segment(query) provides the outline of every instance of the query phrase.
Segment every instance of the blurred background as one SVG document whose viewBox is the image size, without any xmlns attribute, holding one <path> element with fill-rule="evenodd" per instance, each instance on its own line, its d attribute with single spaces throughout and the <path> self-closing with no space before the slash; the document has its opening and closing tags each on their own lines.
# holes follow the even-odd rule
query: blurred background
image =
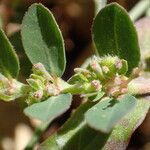
<svg viewBox="0 0 150 150">
<path fill-rule="evenodd" d="M 25 82 L 25 78 L 27 78 L 30 73 L 31 68 L 31 64 L 27 58 L 24 52 L 21 41 L 20 34 L 20 27 L 23 16 L 26 11 L 31 4 L 36 2 L 39 3 L 39 2 L 43 4 L 51 10 L 54 15 L 61 30 L 65 41 L 67 64 L 67 68 L 63 77 L 64 79 L 68 79 L 73 73 L 73 67 L 79 67 L 94 51 L 92 46 L 91 35 L 91 27 L 94 16 L 97 10 L 98 0 L 0 0 L 0 27 L 5 31 L 11 42 L 15 48 L 18 55 L 20 59 L 21 71 L 19 77 L 21 81 Z M 15 101 L 7 103 L 0 101 L 0 150 L 19 150 L 23 149 L 24 145 L 28 142 L 32 134 L 34 129 L 38 124 L 38 122 L 34 120 L 29 120 L 23 113 L 23 104 L 19 101 Z M 149 112 L 144 122 L 132 136 L 131 141 L 129 145 L 128 150 L 150 150 L 150 112 Z M 143 3 L 138 4 L 140 0 L 108 0 L 108 3 L 112 2 L 116 2 L 123 6 L 126 10 L 131 12 L 133 16 L 133 21 L 149 15 L 150 17 L 150 4 L 149 9 L 146 13 L 142 13 L 143 7 L 148 7 L 148 5 L 143 5 Z M 55 120 L 46 132 L 41 137 L 40 142 L 50 135 L 60 127 L 70 115 L 72 109 L 75 109 L 80 103 L 80 97 L 74 97 L 74 102 L 73 102 L 71 110 L 67 111 L 64 115 Z M 150 46 L 145 48 L 143 42 L 144 38 L 140 36 L 143 34 L 143 28 L 145 33 L 149 32 L 149 44 L 150 42 L 150 19 L 147 17 L 136 23 L 137 29 L 139 33 L 139 37 L 141 44 L 141 49 L 148 51 L 150 50 Z M 135 8 L 136 5 L 139 8 L 133 12 L 131 10 Z M 150 0 L 142 0 L 145 1 L 150 2 Z M 138 12 L 141 12 L 139 15 Z"/>
</svg>

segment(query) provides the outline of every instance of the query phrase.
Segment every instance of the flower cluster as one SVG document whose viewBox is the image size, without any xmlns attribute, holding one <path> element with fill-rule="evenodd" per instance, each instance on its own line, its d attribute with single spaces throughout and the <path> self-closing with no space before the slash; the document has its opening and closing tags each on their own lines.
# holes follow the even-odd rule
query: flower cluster
<svg viewBox="0 0 150 150">
<path fill-rule="evenodd" d="M 94 56 L 87 65 L 83 68 L 77 68 L 73 71 L 75 71 L 75 75 L 69 79 L 68 83 L 76 85 L 78 87 L 80 87 L 80 94 L 84 94 L 93 92 L 93 93 L 97 94 L 99 91 L 103 91 L 109 96 L 114 96 L 116 97 L 123 94 L 127 92 L 127 87 L 128 79 L 125 75 L 128 69 L 127 61 L 126 61 L 115 56 L 107 56 L 99 58 L 99 57 Z"/>
<path fill-rule="evenodd" d="M 95 95 L 99 95 L 101 91 L 102 92 L 109 96 L 117 97 L 127 92 L 128 79 L 125 75 L 128 69 L 127 63 L 126 61 L 115 56 L 111 56 L 99 57 L 94 56 L 84 68 L 76 68 L 74 69 L 75 73 L 67 82 L 63 80 L 59 77 L 52 75 L 50 75 L 48 71 L 45 68 L 43 64 L 39 63 L 35 64 L 32 69 L 33 72 L 27 80 L 28 85 L 24 84 L 23 84 L 14 79 L 9 79 L 5 77 L 2 75 L 0 75 L 0 98 L 7 101 L 18 98 L 19 97 L 26 97 L 26 101 L 29 105 L 46 99 L 51 96 L 55 96 L 64 93 L 79 94 L 84 97 L 88 97 Z"/>
<path fill-rule="evenodd" d="M 20 97 L 25 94 L 24 88 L 25 90 L 26 85 L 23 84 L 19 82 L 15 79 L 9 78 L 7 78 L 1 74 L 0 75 L 0 99 L 5 100 L 3 101 L 8 101 L 13 100 Z"/>
</svg>

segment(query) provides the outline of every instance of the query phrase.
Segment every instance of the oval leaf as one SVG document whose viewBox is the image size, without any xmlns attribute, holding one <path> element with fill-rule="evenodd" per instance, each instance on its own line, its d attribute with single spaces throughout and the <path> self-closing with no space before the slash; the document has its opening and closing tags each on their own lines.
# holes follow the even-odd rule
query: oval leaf
<svg viewBox="0 0 150 150">
<path fill-rule="evenodd" d="M 140 52 L 138 43 L 137 34 L 134 26 L 126 11 L 120 6 L 116 3 L 111 3 L 113 4 L 108 5 L 99 12 L 94 21 L 92 32 L 93 34 L 93 39 L 94 41 L 99 55 L 105 55 L 109 54 L 112 55 L 116 55 L 128 61 L 129 65 L 129 69 L 128 72 L 129 74 L 132 70 L 132 69 L 138 66 L 140 58 Z"/>
<path fill-rule="evenodd" d="M 62 94 L 62 95 L 50 97 L 50 98 L 42 102 L 34 104 L 28 107 L 24 110 L 24 112 L 27 116 L 35 118 L 40 120 L 44 122 L 49 122 L 53 120 L 54 119 L 59 116 L 67 110 L 69 109 L 72 101 L 72 97 L 71 94 Z"/>
<path fill-rule="evenodd" d="M 16 78 L 19 72 L 19 60 L 16 54 L 14 49 L 13 48 L 13 47 L 9 41 L 5 34 L 2 30 L 1 28 L 0 31 L 0 72 L 4 75 L 8 77 L 13 76 L 11 77 Z"/>
<path fill-rule="evenodd" d="M 54 18 L 51 12 L 41 4 L 33 4 L 28 10 L 23 20 L 22 25 L 21 33 L 22 35 L 22 40 L 25 51 L 30 60 L 33 64 L 40 62 L 45 65 L 46 68 L 51 74 L 61 76 L 63 73 L 65 69 L 66 63 L 64 47 L 64 43 L 63 40 L 62 35 Z"/>
<path fill-rule="evenodd" d="M 133 96 L 129 95 L 127 95 L 122 98 L 123 99 L 117 100 L 113 100 L 110 98 L 105 98 L 90 109 L 85 113 L 85 119 L 88 125 L 93 128 L 100 131 L 105 133 L 109 133 L 117 122 L 122 118 L 136 106 L 136 100 Z"/>
</svg>

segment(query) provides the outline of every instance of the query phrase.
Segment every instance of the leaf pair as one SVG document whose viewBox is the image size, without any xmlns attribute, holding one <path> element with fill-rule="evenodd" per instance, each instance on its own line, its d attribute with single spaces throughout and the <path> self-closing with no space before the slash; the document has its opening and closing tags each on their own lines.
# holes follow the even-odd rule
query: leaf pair
<svg viewBox="0 0 150 150">
<path fill-rule="evenodd" d="M 118 123 L 115 126 L 111 133 L 107 134 L 100 132 L 98 132 L 87 126 L 86 122 L 84 117 L 86 113 L 94 104 L 89 102 L 86 103 L 81 105 L 71 117 L 58 132 L 53 135 L 41 144 L 40 149 L 50 150 L 54 149 L 55 150 L 61 150 L 59 149 L 68 150 L 90 150 L 95 149 L 93 150 L 98 150 L 103 149 L 101 150 L 116 149 L 114 150 L 126 149 L 127 146 L 130 138 L 135 129 L 138 127 L 145 117 L 148 111 L 150 106 L 150 102 L 145 99 L 142 99 L 138 100 L 136 105 L 134 109 L 129 113 Z"/>
</svg>

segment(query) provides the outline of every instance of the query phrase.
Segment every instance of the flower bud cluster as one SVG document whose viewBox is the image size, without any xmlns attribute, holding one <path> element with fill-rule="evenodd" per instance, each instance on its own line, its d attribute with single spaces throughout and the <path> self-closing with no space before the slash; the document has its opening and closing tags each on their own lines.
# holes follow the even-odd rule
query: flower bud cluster
<svg viewBox="0 0 150 150">
<path fill-rule="evenodd" d="M 54 96 L 60 94 L 61 89 L 62 81 L 60 78 L 52 76 L 48 73 L 43 64 L 39 63 L 38 63 L 34 65 L 32 69 L 33 73 L 31 74 L 29 79 L 27 79 L 27 83 L 28 83 L 30 87 L 30 91 L 26 100 L 26 101 L 30 106 L 30 104 L 38 102 L 47 98 L 47 97 Z"/>
<path fill-rule="evenodd" d="M 0 75 L 0 99 L 5 100 L 3 101 L 8 101 L 13 100 L 22 96 L 24 89 L 25 85 L 19 82 L 15 79 L 10 78 L 10 79 L 7 78 L 1 74 Z"/>
<path fill-rule="evenodd" d="M 104 91 L 107 95 L 112 96 L 116 96 L 114 97 L 121 95 L 125 93 L 127 88 L 128 79 L 125 75 L 128 69 L 127 63 L 126 61 L 115 56 L 107 56 L 99 58 L 99 57 L 94 56 L 89 63 L 85 68 L 77 68 L 73 71 L 75 71 L 75 75 L 71 77 L 68 81 L 68 83 L 72 84 L 73 86 L 79 88 L 77 89 L 81 91 L 76 91 L 81 94 L 96 92 L 99 91 Z"/>
<path fill-rule="evenodd" d="M 83 96 L 88 97 L 87 95 L 93 95 L 93 93 L 97 94 L 102 91 L 109 96 L 112 96 L 117 97 L 127 92 L 126 88 L 127 90 L 128 79 L 125 75 L 128 69 L 127 62 L 124 60 L 117 57 L 110 56 L 100 57 L 102 58 L 96 57 L 94 56 L 85 68 L 76 68 L 74 69 L 75 73 L 67 82 L 64 81 L 60 78 L 55 76 L 51 76 L 45 68 L 43 64 L 39 63 L 35 64 L 32 69 L 33 72 L 27 80 L 28 85 L 23 84 L 14 79 L 9 79 L 0 74 L 0 98 L 7 101 L 15 99 L 22 96 L 26 97 L 26 101 L 29 105 L 46 99 L 51 96 L 55 96 L 63 93 L 80 94 Z"/>
</svg>

